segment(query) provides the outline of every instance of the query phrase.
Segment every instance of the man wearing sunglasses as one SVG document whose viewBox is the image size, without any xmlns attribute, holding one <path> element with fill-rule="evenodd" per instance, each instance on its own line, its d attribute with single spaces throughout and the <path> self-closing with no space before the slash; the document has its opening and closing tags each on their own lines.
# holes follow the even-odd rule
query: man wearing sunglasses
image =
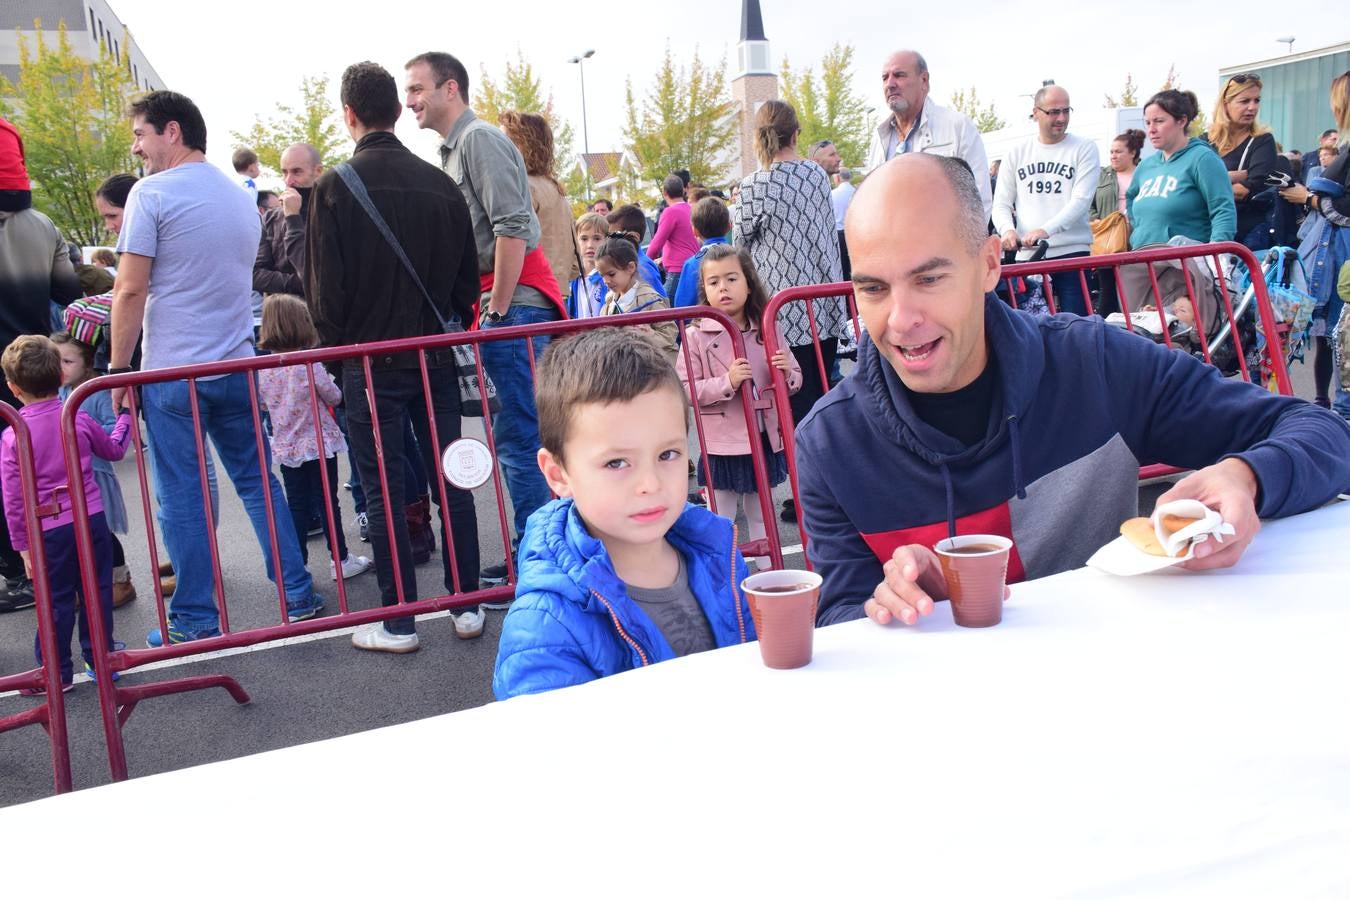
<svg viewBox="0 0 1350 900">
<path fill-rule="evenodd" d="M 995 191 L 992 218 L 1005 251 L 1018 251 L 1018 259 L 1028 259 L 1040 241 L 1048 242 L 1047 260 L 1089 256 L 1093 236 L 1089 224 L 1089 210 L 1099 176 L 1099 156 L 1094 142 L 1067 133 L 1071 114 L 1069 94 L 1062 87 L 1049 83 L 1036 92 L 1031 116 L 1038 126 L 1038 135 L 1012 148 L 1005 159 Z M 1078 272 L 1065 272 L 1051 276 L 1052 294 L 1057 311 L 1086 315 L 1088 310 Z"/>
</svg>

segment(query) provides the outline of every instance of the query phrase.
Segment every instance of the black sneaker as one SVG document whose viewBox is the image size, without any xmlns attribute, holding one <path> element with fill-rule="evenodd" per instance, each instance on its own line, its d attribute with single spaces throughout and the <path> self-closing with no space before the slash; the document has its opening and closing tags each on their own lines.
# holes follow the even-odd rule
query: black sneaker
<svg viewBox="0 0 1350 900">
<path fill-rule="evenodd" d="M 32 581 L 25 577 L 6 579 L 4 589 L 0 591 L 0 613 L 13 612 L 33 607 L 35 603 Z"/>
<path fill-rule="evenodd" d="M 780 520 L 785 523 L 796 524 L 797 520 L 796 514 L 795 501 L 792 497 L 784 501 L 780 514 Z"/>
<path fill-rule="evenodd" d="M 508 578 L 508 572 L 505 562 L 491 566 L 485 567 L 480 571 L 480 582 L 486 585 L 493 586 L 505 584 Z"/>
<path fill-rule="evenodd" d="M 321 519 L 316 518 L 311 520 L 306 537 L 312 537 L 324 534 L 324 527 Z"/>
</svg>

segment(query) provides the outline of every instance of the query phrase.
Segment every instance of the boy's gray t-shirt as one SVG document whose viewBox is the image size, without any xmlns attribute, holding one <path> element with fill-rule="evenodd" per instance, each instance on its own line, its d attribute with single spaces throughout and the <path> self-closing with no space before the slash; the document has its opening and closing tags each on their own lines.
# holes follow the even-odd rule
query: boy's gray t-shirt
<svg viewBox="0 0 1350 900">
<path fill-rule="evenodd" d="M 689 588 L 686 565 L 682 554 L 679 554 L 679 568 L 674 584 L 664 588 L 648 589 L 627 586 L 628 594 L 653 621 L 665 637 L 677 656 L 683 656 L 716 648 L 716 643 L 703 610 Z"/>
<path fill-rule="evenodd" d="M 261 235 L 261 222 L 254 204 L 232 179 L 207 162 L 182 164 L 139 180 L 129 194 L 116 250 L 153 258 L 143 328 L 142 369 L 155 369 L 253 356 L 251 299 L 253 266 Z"/>
</svg>

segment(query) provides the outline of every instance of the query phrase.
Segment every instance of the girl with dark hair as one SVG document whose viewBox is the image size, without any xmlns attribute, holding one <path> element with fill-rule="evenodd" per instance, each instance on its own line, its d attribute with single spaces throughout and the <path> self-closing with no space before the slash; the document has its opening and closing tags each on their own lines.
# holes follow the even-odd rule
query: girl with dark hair
<svg viewBox="0 0 1350 900">
<path fill-rule="evenodd" d="M 685 328 L 686 352 L 677 357 L 677 369 L 688 390 L 692 386 L 702 417 L 708 464 L 697 466 L 698 485 L 707 486 L 709 470 L 717 512 L 735 521 L 739 505 L 745 512 L 749 541 L 761 539 L 767 534 L 751 457 L 751 436 L 736 393 L 743 382 L 750 381 L 760 431 L 754 437 L 763 447 L 770 488 L 786 480 L 787 470 L 777 411 L 778 396 L 773 389 L 771 367 L 783 371 L 790 394 L 800 389 L 803 374 L 796 358 L 783 348 L 769 359 L 760 330 L 763 314 L 769 298 L 747 250 L 720 243 L 707 247 L 699 267 L 699 303 L 724 312 L 739 327 L 747 356 L 735 359 L 723 326 L 711 318 L 700 318 Z M 788 346 L 781 327 L 778 335 L 780 348 Z"/>
<path fill-rule="evenodd" d="M 595 255 L 596 268 L 608 290 L 600 316 L 615 315 L 670 308 L 670 302 L 641 277 L 638 268 L 638 249 L 629 236 L 608 237 Z M 673 359 L 676 352 L 678 325 L 672 321 L 654 326 L 643 326 L 655 344 Z"/>
</svg>

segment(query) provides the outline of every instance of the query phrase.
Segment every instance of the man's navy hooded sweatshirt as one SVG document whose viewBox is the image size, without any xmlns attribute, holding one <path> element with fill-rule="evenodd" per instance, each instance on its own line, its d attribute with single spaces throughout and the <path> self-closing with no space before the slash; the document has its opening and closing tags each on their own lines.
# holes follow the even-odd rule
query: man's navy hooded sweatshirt
<svg viewBox="0 0 1350 900">
<path fill-rule="evenodd" d="M 1214 367 L 1097 319 L 1072 316 L 1032 317 L 989 297 L 984 311 L 988 346 L 998 365 L 986 437 L 969 447 L 918 419 L 895 370 L 869 340 L 863 340 L 856 370 L 817 404 L 796 431 L 796 461 L 810 560 L 824 580 L 817 624 L 824 625 L 862 616 L 863 604 L 883 578 L 882 564 L 898 546 L 914 543 L 929 546 L 951 534 L 996 533 L 1013 539 L 1009 581 L 1042 577 L 1083 565 L 1094 551 L 1117 536 L 1120 522 L 1138 514 L 1138 466 L 1156 461 L 1196 469 L 1235 455 L 1253 467 L 1260 487 L 1256 511 L 1263 517 L 1287 516 L 1315 508 L 1350 487 L 1350 427 L 1339 417 L 1302 400 L 1270 394 L 1257 386 L 1223 378 Z"/>
</svg>

